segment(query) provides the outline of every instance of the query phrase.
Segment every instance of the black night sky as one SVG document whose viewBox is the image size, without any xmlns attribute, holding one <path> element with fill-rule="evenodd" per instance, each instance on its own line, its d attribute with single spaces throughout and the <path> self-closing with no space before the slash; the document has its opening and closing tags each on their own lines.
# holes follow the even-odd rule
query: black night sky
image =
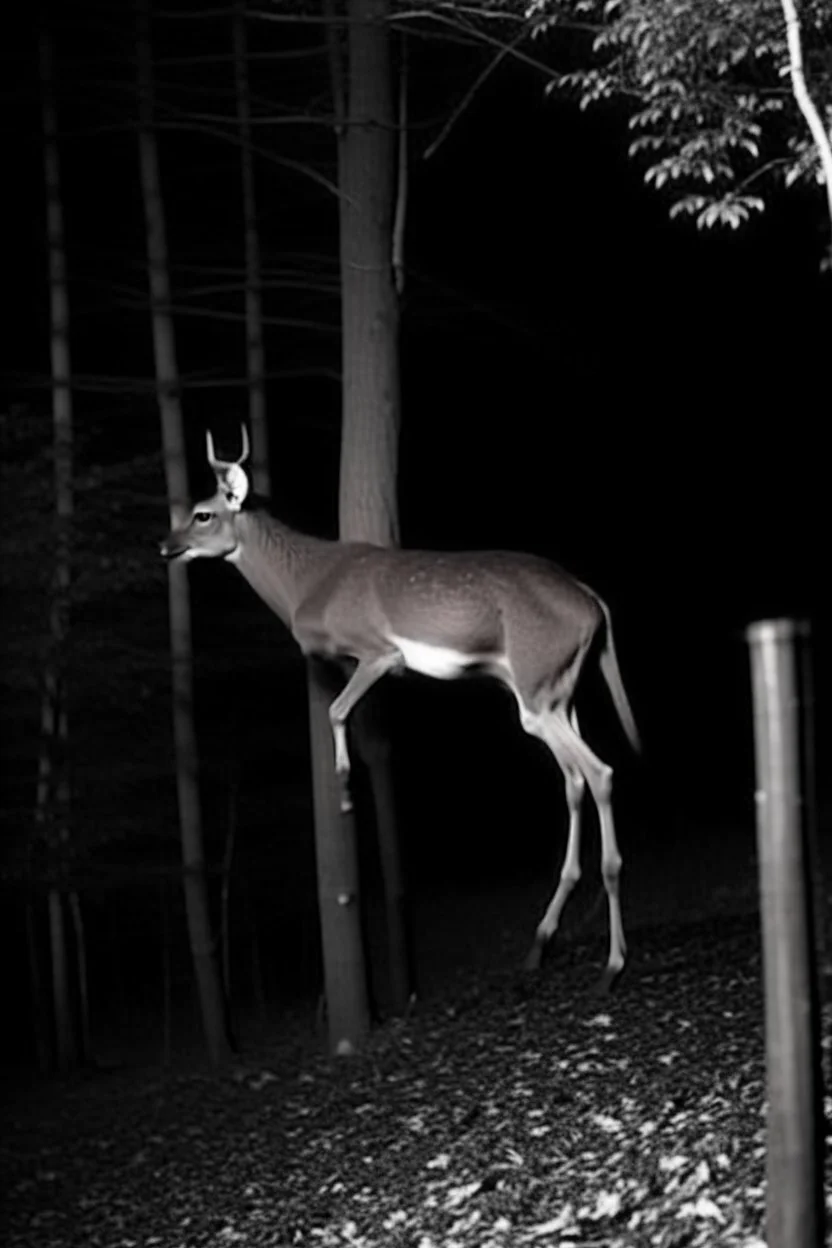
<svg viewBox="0 0 832 1248">
<path fill-rule="evenodd" d="M 820 757 L 824 750 L 827 689 L 825 378 L 828 284 L 818 273 L 827 230 L 821 194 L 778 198 L 740 234 L 702 234 L 676 221 L 626 156 L 626 118 L 613 108 L 587 114 L 546 94 L 544 74 L 506 62 L 477 91 L 433 156 L 423 156 L 484 65 L 482 49 L 415 37 L 409 41 L 413 135 L 402 329 L 403 393 L 400 498 L 404 544 L 417 548 L 509 548 L 547 554 L 596 588 L 612 606 L 620 661 L 646 746 L 641 762 L 630 758 L 602 697 L 589 690 L 585 733 L 616 766 L 627 889 L 647 907 L 673 904 L 674 857 L 696 876 L 695 899 L 754 885 L 751 707 L 743 626 L 765 616 L 804 615 L 814 622 Z M 108 6 L 63 5 L 56 23 L 58 101 L 69 264 L 79 472 L 104 471 L 159 449 L 135 137 L 131 131 L 130 26 Z M 221 855 L 232 774 L 240 810 L 241 873 L 257 891 L 269 934 L 304 931 L 304 971 L 275 977 L 275 994 L 309 993 L 316 973 L 303 666 L 287 637 L 231 569 L 207 563 L 192 570 L 200 725 L 211 856 Z M 119 476 L 118 522 L 109 538 L 108 497 L 88 498 L 95 550 L 113 569 L 113 589 L 78 612 L 84 634 L 77 765 L 90 843 L 91 942 L 106 941 L 113 922 L 114 872 L 145 868 L 176 846 L 166 669 L 166 588 L 156 546 L 167 525 L 160 458 L 132 504 L 129 481 Z M 565 836 L 560 783 L 545 754 L 521 734 L 510 702 L 494 688 L 440 686 L 413 678 L 392 689 L 406 854 L 418 896 L 461 896 L 515 879 L 545 897 Z M 335 149 L 326 126 L 264 126 L 257 172 L 265 266 L 273 273 L 290 269 L 305 280 L 275 285 L 266 299 L 274 511 L 289 523 L 320 534 L 334 535 L 338 461 L 337 214 L 333 195 L 293 166 L 302 161 L 331 176 Z M 5 426 L 19 412 L 48 413 L 48 309 L 35 38 L 31 28 L 5 54 Z M 185 288 L 211 282 L 197 267 L 242 265 L 238 163 L 229 127 L 205 120 L 203 128 L 160 131 L 163 185 L 176 292 L 192 307 Z M 241 322 L 182 313 L 177 329 L 194 494 L 211 493 L 203 430 L 234 440 L 246 409 Z M 158 20 L 154 33 L 163 108 L 215 114 L 234 106 L 229 64 L 176 65 L 176 56 L 228 52 L 225 22 Z M 37 761 L 37 672 L 15 662 L 3 729 L 18 781 L 6 785 L 8 826 L 26 821 Z M 326 109 L 325 59 L 254 62 L 255 91 L 285 113 Z M 320 31 L 251 23 L 254 51 L 309 47 Z M 140 935 L 145 892 L 120 883 L 118 897 Z M 140 677 L 111 657 L 125 640 L 147 646 Z M 105 828 L 129 806 L 137 818 L 111 843 Z M 709 852 L 720 843 L 731 865 L 709 875 Z M 120 571 L 126 532 L 139 564 Z M 126 935 L 125 963 L 148 976 Z M 19 910 L 12 909 L 10 938 L 20 941 Z M 531 925 L 525 911 L 505 922 Z M 236 309 L 235 296 L 210 305 Z"/>
</svg>

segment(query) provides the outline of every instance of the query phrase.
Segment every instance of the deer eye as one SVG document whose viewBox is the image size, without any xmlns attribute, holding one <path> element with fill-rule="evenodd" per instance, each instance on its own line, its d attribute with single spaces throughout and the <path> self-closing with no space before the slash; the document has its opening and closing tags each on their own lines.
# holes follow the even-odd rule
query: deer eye
<svg viewBox="0 0 832 1248">
<path fill-rule="evenodd" d="M 194 521 L 199 524 L 208 524 L 213 518 L 213 513 L 206 511 L 199 511 L 194 514 Z"/>
</svg>

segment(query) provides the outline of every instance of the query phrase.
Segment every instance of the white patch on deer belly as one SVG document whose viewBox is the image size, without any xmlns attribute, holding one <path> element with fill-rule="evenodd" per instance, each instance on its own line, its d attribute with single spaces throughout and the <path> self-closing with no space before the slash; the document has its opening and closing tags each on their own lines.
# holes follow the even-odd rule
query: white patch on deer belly
<svg viewBox="0 0 832 1248">
<path fill-rule="evenodd" d="M 500 657 L 460 651 L 451 647 L 437 645 L 391 635 L 389 639 L 401 653 L 408 669 L 436 679 L 452 679 L 461 675 L 466 669 L 476 665 L 496 668 L 502 666 L 503 662 Z"/>
</svg>

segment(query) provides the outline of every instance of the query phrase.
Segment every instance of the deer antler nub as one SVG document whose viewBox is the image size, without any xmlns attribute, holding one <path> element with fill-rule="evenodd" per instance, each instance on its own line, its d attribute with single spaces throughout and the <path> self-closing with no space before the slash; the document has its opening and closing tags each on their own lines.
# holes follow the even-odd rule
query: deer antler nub
<svg viewBox="0 0 832 1248">
<path fill-rule="evenodd" d="M 250 448 L 247 428 L 245 424 L 241 424 L 242 453 L 238 459 L 229 461 L 219 460 L 215 454 L 213 438 L 210 430 L 206 430 L 207 456 L 209 464 L 215 471 L 227 468 L 233 465 L 241 465 L 248 457 Z"/>
<path fill-rule="evenodd" d="M 219 489 L 229 510 L 235 511 L 239 510 L 249 491 L 249 483 L 247 475 L 241 465 L 249 455 L 249 440 L 246 426 L 241 424 L 242 452 L 238 459 L 227 461 L 219 459 L 215 453 L 213 438 L 210 431 L 206 431 L 207 455 L 208 461 L 216 476 Z"/>
</svg>

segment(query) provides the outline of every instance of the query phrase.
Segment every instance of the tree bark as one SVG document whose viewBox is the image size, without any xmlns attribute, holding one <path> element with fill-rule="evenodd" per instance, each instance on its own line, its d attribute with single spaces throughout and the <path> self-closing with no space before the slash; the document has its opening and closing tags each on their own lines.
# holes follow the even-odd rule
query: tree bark
<svg viewBox="0 0 832 1248">
<path fill-rule="evenodd" d="M 346 1056 L 360 1049 L 370 1028 L 360 916 L 354 822 L 351 814 L 341 815 L 328 706 L 337 691 L 332 688 L 332 676 L 321 664 L 307 664 L 307 675 L 314 820 L 329 1052 Z M 245 30 L 245 1 L 238 0 L 234 17 L 235 79 L 241 146 L 246 268 L 246 323 L 252 480 L 256 493 L 270 497 L 271 488 L 265 408 L 264 363 L 259 233 L 257 227 Z M 258 957 L 256 975 L 260 1002 L 264 995 Z"/>
<path fill-rule="evenodd" d="M 45 1076 L 49 1072 L 51 1065 L 51 1050 L 45 991 L 43 981 L 38 935 L 37 913 L 34 898 L 28 897 L 26 904 L 25 920 L 30 982 L 32 1031 L 37 1055 L 39 1073 Z"/>
<path fill-rule="evenodd" d="M 57 1069 L 61 1073 L 66 1073 L 76 1062 L 77 1058 L 70 998 L 64 910 L 61 893 L 53 886 L 48 893 L 48 905 L 54 1010 L 55 1016 Z"/>
<path fill-rule="evenodd" d="M 73 425 L 69 331 L 69 310 L 63 214 L 54 91 L 53 47 L 49 31 L 43 26 L 39 41 L 50 299 L 50 339 L 53 421 L 53 459 L 55 506 L 55 560 L 51 593 L 48 649 L 45 663 L 36 818 L 46 842 L 51 871 L 48 901 L 53 998 L 58 1067 L 63 1073 L 78 1061 L 67 963 L 66 936 L 61 883 L 67 872 L 70 849 L 70 784 L 68 749 L 68 722 L 66 677 L 70 608 L 73 502 Z"/>
<path fill-rule="evenodd" d="M 361 917 L 359 878 L 354 811 L 341 812 L 341 793 L 335 772 L 333 739 L 328 710 L 339 690 L 332 667 L 311 659 L 307 666 L 317 876 L 324 973 L 328 1044 L 331 1053 L 347 1057 L 362 1047 L 369 1031 L 369 1008 Z"/>
<path fill-rule="evenodd" d="M 162 938 L 162 1061 L 165 1068 L 170 1066 L 172 1059 L 172 1017 L 173 991 L 172 940 L 169 908 L 170 904 L 167 881 L 163 878 L 160 895 Z"/>
<path fill-rule="evenodd" d="M 339 507 L 340 538 L 395 546 L 399 539 L 397 484 L 400 408 L 398 336 L 399 318 L 394 269 L 394 209 L 397 160 L 397 130 L 393 100 L 389 0 L 349 0 L 348 11 L 346 98 L 338 96 L 338 76 L 333 73 L 338 142 L 342 324 L 343 411 Z M 376 690 L 356 710 L 352 719 L 359 755 L 368 767 L 375 812 L 384 892 L 388 950 L 387 1006 L 399 1014 L 407 1008 L 413 986 L 391 760 L 389 714 L 383 690 Z M 402 237 L 395 250 L 401 264 Z"/>
<path fill-rule="evenodd" d="M 174 739 L 187 923 L 197 985 L 203 1028 L 210 1060 L 216 1066 L 230 1053 L 230 1039 L 226 1030 L 225 1007 L 211 924 L 203 844 L 203 828 L 198 776 L 198 757 L 193 708 L 193 668 L 190 599 L 186 565 L 172 560 L 168 567 Z M 173 527 L 186 508 L 189 494 L 183 423 L 170 294 L 165 223 L 153 121 L 153 79 L 148 2 L 144 0 L 139 8 L 137 30 L 140 174 L 146 222 L 152 328 L 166 480 Z"/>
<path fill-rule="evenodd" d="M 393 227 L 396 157 L 396 125 L 393 104 L 388 0 L 348 0 L 348 92 L 344 121 L 339 138 L 340 256 L 342 299 L 342 352 L 343 408 L 339 510 L 340 538 L 396 546 L 399 541 L 397 493 L 400 399 L 398 343 L 398 304 L 393 277 Z"/>
<path fill-rule="evenodd" d="M 221 880 L 221 921 L 222 953 L 222 973 L 225 996 L 230 1012 L 232 1000 L 231 982 L 230 933 L 230 892 L 231 874 L 236 836 L 237 808 L 237 786 L 233 779 L 229 781 L 228 814 L 225 849 L 223 858 Z"/>
<path fill-rule="evenodd" d="M 362 1047 L 369 1031 L 369 1006 L 361 909 L 355 811 L 341 811 L 341 789 L 336 775 L 329 707 L 338 691 L 334 671 L 321 662 L 307 662 L 307 683 L 316 861 L 328 1046 L 330 1053 L 348 1055 Z M 327 34 L 333 83 L 337 82 L 342 65 L 333 3 L 326 0 Z M 334 94 L 340 99 L 340 89 L 336 84 Z"/>
<path fill-rule="evenodd" d="M 78 1010 L 78 1040 L 81 1063 L 89 1063 L 92 1059 L 88 965 L 85 929 L 79 895 L 74 889 L 67 895 L 75 942 L 75 951 Z"/>
<path fill-rule="evenodd" d="M 233 22 L 235 82 L 240 141 L 246 277 L 245 292 L 247 374 L 252 455 L 252 481 L 255 493 L 265 497 L 270 496 L 269 460 L 265 389 L 265 357 L 262 306 L 262 273 L 256 203 L 247 56 L 246 19 L 246 0 L 236 0 Z"/>
</svg>

